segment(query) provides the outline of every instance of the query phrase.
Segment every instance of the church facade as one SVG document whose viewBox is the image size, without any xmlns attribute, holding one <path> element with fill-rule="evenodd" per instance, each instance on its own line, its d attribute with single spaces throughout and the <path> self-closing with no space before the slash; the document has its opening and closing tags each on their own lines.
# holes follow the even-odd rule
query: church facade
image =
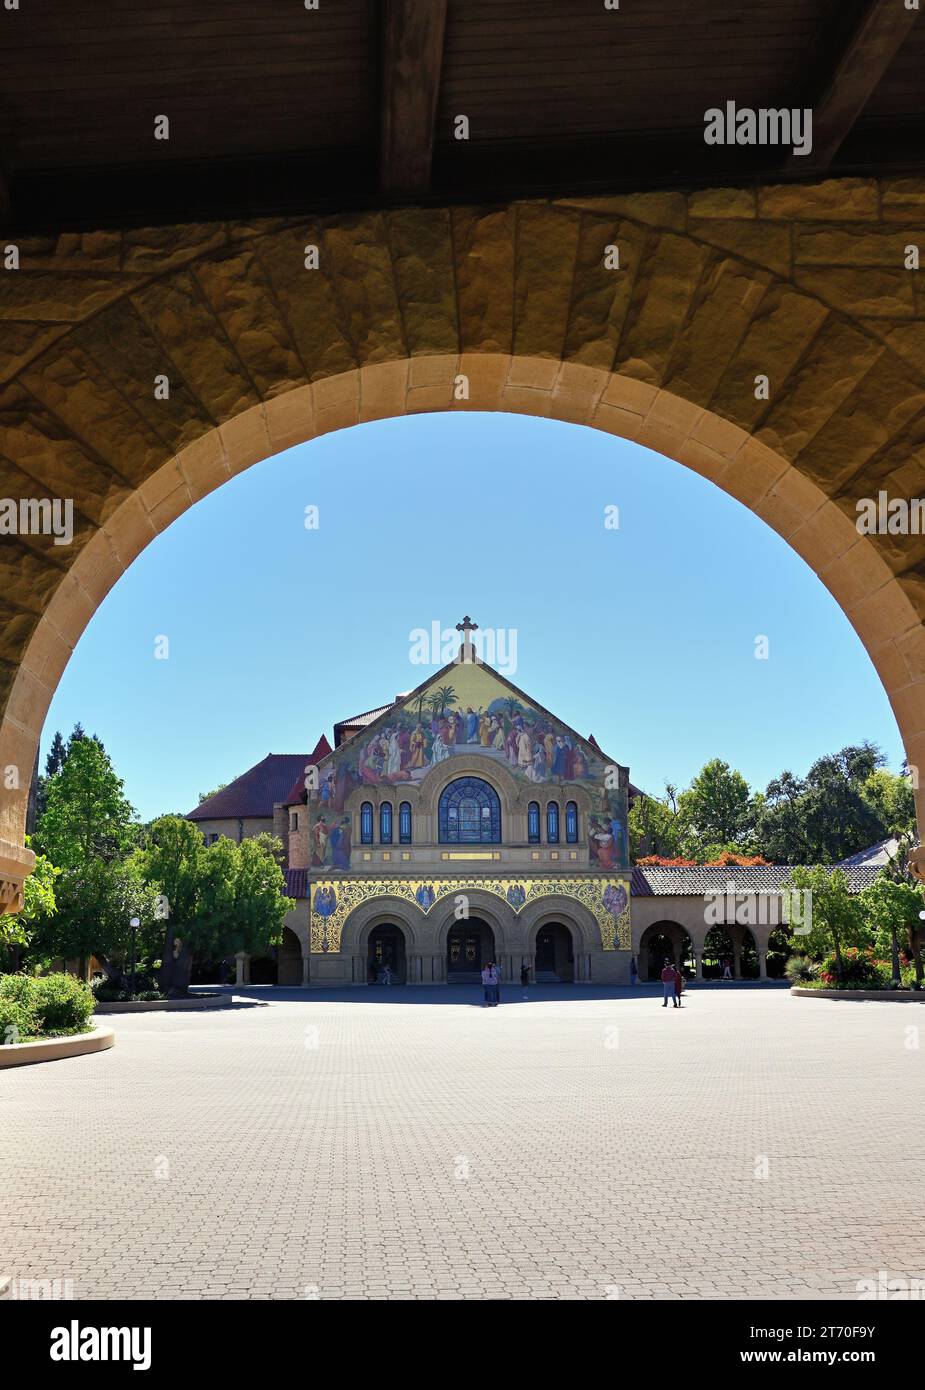
<svg viewBox="0 0 925 1390">
<path fill-rule="evenodd" d="M 274 805 L 272 823 L 233 807 L 223 791 L 192 813 L 208 839 L 228 832 L 226 810 L 236 809 L 243 834 L 271 828 L 286 845 L 288 889 L 296 904 L 285 925 L 300 943 L 301 981 L 291 960 L 278 971 L 292 982 L 353 986 L 383 979 L 426 985 L 478 981 L 482 966 L 495 961 L 508 981 L 527 969 L 532 980 L 627 982 L 632 944 L 628 817 L 629 771 L 477 658 L 473 647 L 464 641 L 458 657 L 406 696 L 336 725 L 333 748 L 324 739 L 300 768 L 287 795 Z"/>
</svg>

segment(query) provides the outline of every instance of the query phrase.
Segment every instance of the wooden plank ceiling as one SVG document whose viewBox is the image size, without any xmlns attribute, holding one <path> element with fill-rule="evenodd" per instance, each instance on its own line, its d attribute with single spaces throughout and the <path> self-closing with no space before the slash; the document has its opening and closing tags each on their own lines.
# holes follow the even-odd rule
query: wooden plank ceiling
<svg viewBox="0 0 925 1390">
<path fill-rule="evenodd" d="M 912 173 L 925 170 L 925 23 L 900 0 L 627 0 L 614 11 L 598 0 L 323 0 L 312 10 L 301 0 L 80 0 L 30 0 L 17 11 L 0 10 L 0 198 L 8 223 L 35 230 L 355 208 L 402 203 L 675 187 L 835 174 Z M 746 108 L 814 106 L 817 139 L 810 159 L 773 147 L 706 147 L 703 138 L 705 110 L 731 100 Z M 155 140 L 155 117 L 169 116 L 170 140 Z M 468 119 L 468 140 L 455 138 L 460 115 Z"/>
</svg>

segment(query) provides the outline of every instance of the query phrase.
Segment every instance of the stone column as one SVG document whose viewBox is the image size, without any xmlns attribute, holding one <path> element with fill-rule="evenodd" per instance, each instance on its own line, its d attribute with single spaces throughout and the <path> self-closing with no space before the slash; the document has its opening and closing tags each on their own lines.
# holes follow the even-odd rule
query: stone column
<svg viewBox="0 0 925 1390">
<path fill-rule="evenodd" d="M 309 952 L 305 951 L 302 956 L 302 986 L 308 986 L 310 982 L 310 957 Z"/>
<path fill-rule="evenodd" d="M 695 971 L 695 978 L 699 980 L 703 980 L 703 948 L 694 947 Z"/>
<path fill-rule="evenodd" d="M 767 948 L 758 947 L 757 949 L 759 968 L 759 978 L 763 979 L 767 978 Z"/>
<path fill-rule="evenodd" d="M 741 958 L 742 946 L 741 941 L 737 939 L 733 939 L 732 943 L 733 949 L 733 977 L 736 979 L 742 979 L 741 962 Z"/>
<path fill-rule="evenodd" d="M 249 983 L 249 956 L 245 953 L 241 952 L 236 954 L 236 985 L 244 985 Z"/>
</svg>

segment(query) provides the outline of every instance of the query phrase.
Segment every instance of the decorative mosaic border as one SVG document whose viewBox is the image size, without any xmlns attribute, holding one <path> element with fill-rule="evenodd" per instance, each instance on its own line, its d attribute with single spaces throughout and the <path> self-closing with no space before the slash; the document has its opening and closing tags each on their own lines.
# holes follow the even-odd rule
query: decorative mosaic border
<svg viewBox="0 0 925 1390">
<path fill-rule="evenodd" d="M 557 894 L 575 899 L 591 911 L 600 928 L 602 950 L 631 950 L 630 911 L 630 880 L 618 875 L 611 879 L 593 878 L 529 878 L 403 879 L 341 878 L 316 881 L 310 884 L 310 948 L 312 953 L 339 953 L 345 921 L 356 908 L 372 899 L 388 895 L 406 900 L 426 917 L 437 903 L 450 896 L 468 890 L 486 891 L 501 899 L 518 915 L 529 903 L 542 897 Z"/>
</svg>

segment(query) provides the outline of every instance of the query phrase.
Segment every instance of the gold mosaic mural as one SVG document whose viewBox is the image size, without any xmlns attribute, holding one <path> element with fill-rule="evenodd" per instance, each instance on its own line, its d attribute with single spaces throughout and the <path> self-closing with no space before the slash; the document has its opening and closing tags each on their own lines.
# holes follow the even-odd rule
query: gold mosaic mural
<svg viewBox="0 0 925 1390">
<path fill-rule="evenodd" d="M 602 950 L 630 950 L 630 884 L 627 878 L 534 878 L 378 879 L 368 878 L 352 879 L 319 880 L 311 884 L 311 953 L 339 953 L 345 921 L 357 907 L 376 898 L 391 896 L 406 900 L 426 916 L 437 903 L 450 896 L 470 890 L 485 890 L 502 900 L 517 914 L 528 904 L 542 897 L 557 894 L 575 899 L 591 911 L 600 928 Z"/>
</svg>

